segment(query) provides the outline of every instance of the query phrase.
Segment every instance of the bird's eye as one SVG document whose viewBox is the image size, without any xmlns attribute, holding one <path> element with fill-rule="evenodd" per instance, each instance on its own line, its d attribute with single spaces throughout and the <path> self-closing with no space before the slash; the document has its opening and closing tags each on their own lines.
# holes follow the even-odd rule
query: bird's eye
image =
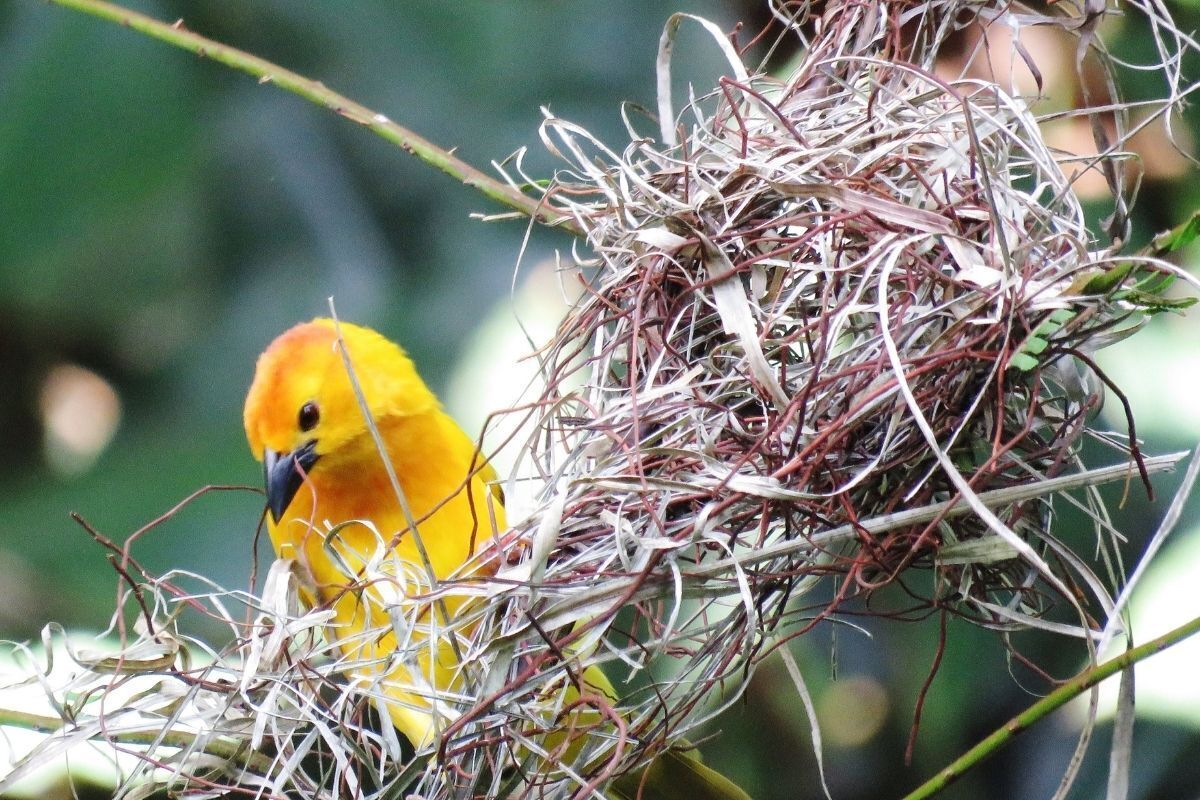
<svg viewBox="0 0 1200 800">
<path fill-rule="evenodd" d="M 315 402 L 309 401 L 304 404 L 299 411 L 298 422 L 301 431 L 307 432 L 316 426 L 320 417 L 319 408 Z"/>
</svg>

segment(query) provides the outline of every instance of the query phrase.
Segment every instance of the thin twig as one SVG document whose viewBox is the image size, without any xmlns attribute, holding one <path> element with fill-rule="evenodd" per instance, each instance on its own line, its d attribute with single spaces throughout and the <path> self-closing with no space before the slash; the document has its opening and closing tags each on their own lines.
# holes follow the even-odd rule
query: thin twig
<svg viewBox="0 0 1200 800">
<path fill-rule="evenodd" d="M 572 218 L 542 199 L 531 197 L 481 171 L 444 149 L 377 112 L 313 80 L 262 58 L 187 30 L 180 20 L 171 25 L 104 0 L 49 0 L 49 2 L 109 21 L 253 76 L 262 84 L 270 83 L 363 126 L 382 138 L 489 198 L 547 226 L 559 227 L 577 236 L 583 232 Z"/>
<path fill-rule="evenodd" d="M 1126 651 L 1117 657 L 1084 671 L 1011 719 L 911 793 L 904 796 L 903 800 L 925 800 L 947 787 L 1035 723 L 1109 677 L 1200 632 L 1200 616 L 1149 642 Z"/>
</svg>

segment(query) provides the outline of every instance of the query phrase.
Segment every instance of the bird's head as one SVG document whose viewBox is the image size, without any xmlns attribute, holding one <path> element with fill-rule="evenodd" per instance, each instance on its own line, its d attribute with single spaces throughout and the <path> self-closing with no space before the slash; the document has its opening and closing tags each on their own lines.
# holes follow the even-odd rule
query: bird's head
<svg viewBox="0 0 1200 800">
<path fill-rule="evenodd" d="M 333 469 L 339 461 L 367 456 L 374 450 L 364 413 L 353 388 L 338 341 L 338 332 L 332 320 L 321 318 L 293 327 L 276 338 L 260 356 L 244 408 L 244 424 L 251 451 L 264 465 L 268 507 L 277 523 L 303 482 L 303 476 L 315 469 Z M 344 322 L 340 324 L 341 336 L 372 418 L 378 425 L 399 417 L 428 412 L 438 405 L 402 349 L 372 330 Z"/>
</svg>

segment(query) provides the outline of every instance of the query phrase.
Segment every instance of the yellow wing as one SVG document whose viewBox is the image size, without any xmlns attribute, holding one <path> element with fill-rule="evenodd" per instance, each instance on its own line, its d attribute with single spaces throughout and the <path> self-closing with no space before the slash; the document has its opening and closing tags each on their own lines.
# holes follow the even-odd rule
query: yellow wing
<svg viewBox="0 0 1200 800">
<path fill-rule="evenodd" d="M 335 327 L 329 320 L 317 320 L 291 328 L 274 341 L 259 359 L 243 417 L 251 450 L 264 464 L 271 541 L 280 557 L 295 559 L 311 578 L 312 599 L 334 609 L 333 635 L 354 674 L 372 684 L 394 726 L 419 748 L 429 745 L 449 720 L 434 698 L 461 689 L 459 663 L 446 625 L 463 610 L 465 598 L 451 595 L 435 605 L 411 599 L 465 568 L 472 556 L 506 525 L 502 495 L 494 468 L 482 462 L 474 442 L 444 412 L 401 349 L 369 329 L 342 323 L 340 330 L 373 423 L 385 443 L 387 462 L 380 453 L 338 349 Z M 746 800 L 744 792 L 694 759 L 672 750 L 642 773 L 617 780 L 612 790 L 617 797 L 668 798 Z M 594 666 L 585 673 L 585 682 L 616 699 L 613 687 Z M 409 610 L 399 618 L 406 646 L 398 648 L 391 609 Z M 388 465 L 397 478 L 412 518 L 403 508 L 391 482 Z M 396 652 L 415 653 L 407 662 L 396 662 Z"/>
</svg>

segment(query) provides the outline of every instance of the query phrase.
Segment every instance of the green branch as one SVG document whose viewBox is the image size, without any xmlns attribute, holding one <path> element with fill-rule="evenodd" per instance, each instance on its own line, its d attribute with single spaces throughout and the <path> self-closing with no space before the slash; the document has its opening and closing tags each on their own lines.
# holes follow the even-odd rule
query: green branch
<svg viewBox="0 0 1200 800">
<path fill-rule="evenodd" d="M 1200 616 L 1158 638 L 1126 651 L 1118 656 L 1083 672 L 1010 720 L 904 798 L 902 800 L 923 800 L 946 788 L 969 770 L 979 764 L 1033 724 L 1106 679 L 1142 660 L 1160 652 L 1200 631 Z"/>
<path fill-rule="evenodd" d="M 328 88 L 322 84 L 268 61 L 186 30 L 181 20 L 173 24 L 167 24 L 142 14 L 102 0 L 48 0 L 54 4 L 73 9 L 120 25 L 256 77 L 260 83 L 271 83 L 365 127 L 377 135 L 495 201 L 545 225 L 559 227 L 579 236 L 584 235 L 578 224 L 561 210 L 489 176 L 445 150 L 378 113 Z"/>
</svg>

